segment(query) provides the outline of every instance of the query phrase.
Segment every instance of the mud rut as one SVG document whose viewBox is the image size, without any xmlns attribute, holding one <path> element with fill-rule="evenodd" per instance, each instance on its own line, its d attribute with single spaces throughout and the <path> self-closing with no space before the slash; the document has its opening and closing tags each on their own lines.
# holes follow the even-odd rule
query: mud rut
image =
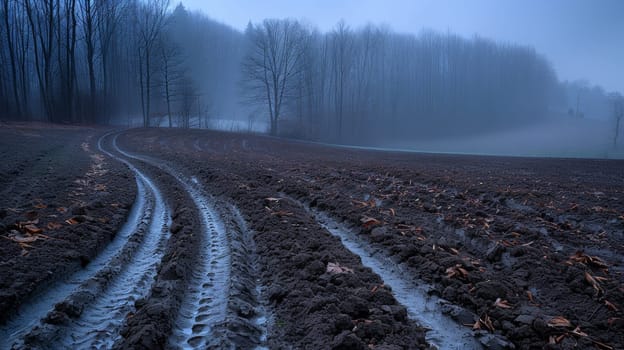
<svg viewBox="0 0 624 350">
<path fill-rule="evenodd" d="M 86 267 L 65 279 L 58 281 L 27 305 L 0 330 L 1 348 L 131 348 L 136 344 L 128 340 L 135 329 L 128 322 L 143 305 L 147 305 L 161 293 L 154 281 L 168 279 L 162 262 L 166 256 L 175 261 L 175 255 L 182 255 L 170 241 L 177 231 L 174 227 L 176 200 L 171 194 L 180 189 L 189 200 L 199 218 L 199 226 L 192 228 L 197 235 L 197 248 L 190 260 L 194 262 L 191 271 L 177 271 L 186 281 L 169 290 L 179 302 L 170 308 L 175 315 L 163 332 L 168 334 L 167 346 L 173 348 L 266 348 L 271 316 L 264 302 L 262 289 L 257 280 L 258 268 L 252 235 L 242 215 L 232 203 L 211 196 L 195 177 L 186 175 L 171 164 L 156 158 L 129 153 L 117 147 L 117 134 L 107 134 L 98 141 L 98 149 L 110 157 L 127 165 L 136 178 L 137 196 L 127 221 L 111 243 Z M 339 238 L 344 246 L 390 286 L 396 299 L 407 308 L 409 318 L 430 329 L 427 339 L 430 344 L 441 349 L 482 349 L 481 344 L 472 335 L 471 331 L 442 315 L 438 299 L 427 295 L 427 287 L 402 276 L 401 271 L 387 257 L 376 255 L 347 228 L 324 213 L 310 209 L 306 204 L 290 198 L 294 202 L 305 209 L 324 230 Z M 195 142 L 192 147 L 200 149 L 199 143 Z M 182 263 L 177 268 L 185 269 Z"/>
<path fill-rule="evenodd" d="M 357 234 L 331 217 L 331 214 L 311 209 L 309 205 L 281 192 L 278 197 L 287 198 L 297 206 L 304 208 L 310 217 L 323 229 L 332 235 L 339 238 L 343 246 L 351 253 L 359 258 L 363 266 L 370 268 L 376 274 L 382 277 L 385 285 L 390 287 L 394 296 L 407 310 L 409 318 L 428 330 L 426 339 L 432 349 L 482 349 L 494 342 L 492 338 L 497 338 L 495 342 L 498 346 L 506 346 L 513 349 L 513 345 L 500 335 L 481 335 L 478 339 L 469 327 L 460 324 L 443 314 L 441 308 L 444 303 L 447 307 L 459 308 L 433 295 L 429 295 L 430 286 L 422 281 L 406 278 L 403 270 L 387 256 L 370 248 L 367 243 L 357 238 Z M 178 173 L 176 176 L 181 182 L 192 185 L 186 191 L 193 192 L 193 186 L 198 184 L 196 177 L 186 178 Z M 196 151 L 201 152 L 205 151 L 197 138 L 190 146 Z M 171 166 L 162 164 L 159 166 L 169 173 L 176 174 L 175 170 Z M 143 155 L 140 159 L 156 165 L 158 160 Z M 167 140 L 159 140 L 160 146 L 168 148 Z M 246 226 L 242 217 L 238 213 L 240 225 Z M 264 323 L 264 317 L 260 316 L 259 321 Z M 198 207 L 206 207 L 201 203 L 197 203 Z M 178 334 L 189 334 L 178 330 Z M 233 205 L 232 210 L 238 211 Z M 197 342 L 202 343 L 198 338 Z"/>
<path fill-rule="evenodd" d="M 200 185 L 157 160 L 139 157 L 120 150 L 116 144 L 116 134 L 106 134 L 98 142 L 99 151 L 126 165 L 136 178 L 137 196 L 126 222 L 112 241 L 84 269 L 57 281 L 26 304 L 0 330 L 0 349 L 43 348 L 105 349 L 134 347 L 121 336 L 129 332 L 127 322 L 137 310 L 136 304 L 149 303 L 155 279 L 160 278 L 163 255 L 174 253 L 169 242 L 172 226 L 172 205 L 175 199 L 168 197 L 172 180 L 179 183 L 190 198 L 201 218 L 201 227 L 196 228 L 201 236 L 194 267 L 185 289 L 179 288 L 177 297 L 182 300 L 173 324 L 168 345 L 172 348 L 238 347 L 249 348 L 261 348 L 266 339 L 266 318 L 263 307 L 258 304 L 259 289 L 253 276 L 255 269 L 250 235 L 237 209 L 226 203 L 220 203 L 226 208 L 217 213 L 215 207 L 216 201 L 205 194 Z M 242 304 L 255 310 L 250 317 L 237 317 L 237 312 Z M 234 282 L 230 277 L 232 271 L 238 275 Z M 168 175 L 170 182 L 160 180 Z M 231 329 L 238 330 L 235 335 Z"/>
</svg>

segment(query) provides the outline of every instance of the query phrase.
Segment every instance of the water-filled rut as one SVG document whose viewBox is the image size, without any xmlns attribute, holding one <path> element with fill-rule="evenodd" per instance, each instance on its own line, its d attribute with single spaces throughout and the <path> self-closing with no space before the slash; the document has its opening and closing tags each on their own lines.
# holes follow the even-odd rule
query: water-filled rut
<svg viewBox="0 0 624 350">
<path fill-rule="evenodd" d="M 5 348 L 69 346 L 75 348 L 110 348 L 119 335 L 118 330 L 133 307 L 132 301 L 145 296 L 144 291 L 148 290 L 154 276 L 169 234 L 170 214 L 159 189 L 148 176 L 123 159 L 105 151 L 102 147 L 103 136 L 97 143 L 100 151 L 126 164 L 135 175 L 137 186 L 137 197 L 126 222 L 111 242 L 84 268 L 53 284 L 42 293 L 34 296 L 32 302 L 22 305 L 19 311 L 0 331 L 0 335 L 3 340 L 1 347 Z"/>
<path fill-rule="evenodd" d="M 475 350 L 484 348 L 479 341 L 475 339 L 470 329 L 457 323 L 442 313 L 439 298 L 428 294 L 428 286 L 412 279 L 406 278 L 399 267 L 382 254 L 375 253 L 368 243 L 362 241 L 348 228 L 334 220 L 328 214 L 313 209 L 301 202 L 291 198 L 308 211 L 323 228 L 333 235 L 339 237 L 343 245 L 350 251 L 360 257 L 363 265 L 369 267 L 377 274 L 383 278 L 385 284 L 391 287 L 395 298 L 406 307 L 409 317 L 428 329 L 426 340 L 432 345 L 440 349 L 468 349 Z"/>
<path fill-rule="evenodd" d="M 200 219 L 202 236 L 197 259 L 169 339 L 169 346 L 177 348 L 234 347 L 240 348 L 261 347 L 266 340 L 266 323 L 258 320 L 265 319 L 262 308 L 257 305 L 257 293 L 241 292 L 247 290 L 258 291 L 251 267 L 247 267 L 250 249 L 245 241 L 247 236 L 246 227 L 240 224 L 240 216 L 233 220 L 235 213 L 230 211 L 224 203 L 217 211 L 217 200 L 208 195 L 196 178 L 187 176 L 167 163 L 155 158 L 128 153 L 118 148 L 116 136 L 113 141 L 113 147 L 124 156 L 149 164 L 163 171 L 176 179 L 190 197 L 197 210 Z M 239 316 L 241 307 L 252 309 L 247 318 Z M 233 334 L 230 328 L 235 328 L 238 334 Z"/>
</svg>

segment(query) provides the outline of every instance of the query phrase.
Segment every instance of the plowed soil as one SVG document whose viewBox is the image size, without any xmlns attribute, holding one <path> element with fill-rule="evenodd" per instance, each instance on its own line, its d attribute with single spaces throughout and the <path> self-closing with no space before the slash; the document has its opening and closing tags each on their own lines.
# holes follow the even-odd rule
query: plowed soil
<svg viewBox="0 0 624 350">
<path fill-rule="evenodd" d="M 395 349 L 426 349 L 425 330 L 409 317 L 385 283 L 317 222 L 309 210 L 322 213 L 346 226 L 374 250 L 405 270 L 403 278 L 431 285 L 430 292 L 449 302 L 439 308 L 486 342 L 486 348 L 546 349 L 624 349 L 624 161 L 490 157 L 367 151 L 249 135 L 189 130 L 136 129 L 122 132 L 118 138 L 119 149 L 160 160 L 203 186 L 216 200 L 218 211 L 229 203 L 240 212 L 253 244 L 253 260 L 258 270 L 259 300 L 267 314 L 268 339 L 263 344 L 270 348 Z M 0 151 L 5 160 L 0 166 L 0 236 L 0 308 L 1 322 L 57 276 L 87 263 L 115 234 L 134 199 L 135 181 L 125 166 L 93 151 L 93 142 L 104 130 L 2 127 Z M 165 348 L 175 315 L 181 296 L 172 281 L 189 279 L 199 222 L 190 199 L 178 193 L 171 177 L 158 176 L 174 216 L 171 242 L 148 299 L 138 302 L 116 346 L 131 348 Z M 257 345 L 247 340 L 248 330 L 227 326 L 222 329 L 230 343 L 246 349 Z M 233 314 L 251 319 L 255 311 L 238 304 Z M 159 175 L 153 166 L 147 172 Z"/>
</svg>

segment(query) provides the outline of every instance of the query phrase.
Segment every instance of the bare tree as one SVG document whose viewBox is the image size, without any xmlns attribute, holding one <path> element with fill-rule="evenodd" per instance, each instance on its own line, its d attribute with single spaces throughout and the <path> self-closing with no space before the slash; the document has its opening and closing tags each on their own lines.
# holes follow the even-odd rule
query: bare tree
<svg viewBox="0 0 624 350">
<path fill-rule="evenodd" d="M 338 139 L 342 138 L 343 134 L 345 99 L 345 93 L 347 81 L 353 57 L 353 40 L 351 32 L 349 28 L 344 21 L 339 21 L 337 28 L 331 33 L 333 51 L 334 55 L 332 56 L 333 62 L 333 73 L 334 93 L 335 111 L 337 116 L 338 132 Z"/>
<path fill-rule="evenodd" d="M 33 40 L 33 48 L 35 59 L 35 65 L 40 93 L 46 115 L 49 120 L 54 121 L 53 108 L 52 77 L 52 56 L 54 45 L 54 29 L 56 24 L 55 17 L 55 7 L 59 6 L 58 1 L 50 0 L 43 0 L 39 1 L 25 0 L 24 4 L 30 26 L 30 30 Z"/>
<path fill-rule="evenodd" d="M 278 126 L 286 100 L 296 96 L 296 84 L 300 73 L 302 69 L 301 65 L 307 42 L 308 35 L 297 21 L 289 20 L 265 20 L 261 25 L 253 26 L 247 30 L 250 47 L 243 63 L 243 71 L 250 98 L 253 102 L 266 104 L 269 111 L 270 135 L 276 135 L 278 131 Z"/>
<path fill-rule="evenodd" d="M 141 11 L 141 15 L 138 19 L 138 37 L 139 43 L 138 48 L 139 70 L 139 77 L 141 100 L 141 107 L 143 115 L 143 126 L 150 127 L 150 105 L 153 69 L 152 62 L 154 51 L 156 45 L 160 34 L 166 22 L 166 13 L 169 6 L 169 0 L 149 0 L 140 4 Z"/>
<path fill-rule="evenodd" d="M 122 15 L 127 7 L 123 1 L 96 0 L 96 12 L 98 13 L 97 30 L 99 38 L 99 51 L 101 67 L 102 95 L 103 101 L 108 101 L 111 97 L 111 74 L 110 67 L 115 57 L 111 54 L 111 50 L 119 33 L 118 28 L 123 17 Z M 109 110 L 105 110 L 107 121 L 110 117 L 110 107 L 108 107 Z"/>
<path fill-rule="evenodd" d="M 167 108 L 168 122 L 170 129 L 172 126 L 172 103 L 176 97 L 180 94 L 181 84 L 184 88 L 184 84 L 188 83 L 185 78 L 182 66 L 182 62 L 179 47 L 163 36 L 162 36 L 159 44 L 160 60 L 161 70 L 160 68 L 161 78 L 161 84 Z"/>
<path fill-rule="evenodd" d="M 190 128 L 190 121 L 192 112 L 198 101 L 198 96 L 196 86 L 194 81 L 187 75 L 182 78 L 180 94 L 180 113 L 182 121 L 181 124 L 183 128 Z"/>
<path fill-rule="evenodd" d="M 10 18 L 11 10 L 9 7 L 9 0 L 3 0 L 2 4 L 4 29 L 10 62 L 11 70 L 11 75 L 13 95 L 17 115 L 18 119 L 22 116 L 21 103 L 19 94 L 17 70 L 17 60 L 15 51 L 14 34 L 16 30 L 11 24 Z M 14 4 L 16 2 L 10 1 Z"/>
<path fill-rule="evenodd" d="M 82 27 L 86 52 L 86 58 L 89 80 L 89 117 L 94 119 L 96 110 L 96 74 L 95 70 L 96 30 L 96 23 L 98 14 L 96 13 L 97 7 L 95 4 L 95 0 L 80 0 Z"/>
<path fill-rule="evenodd" d="M 624 117 L 624 97 L 617 93 L 611 95 L 613 107 L 613 116 L 615 123 L 615 129 L 613 141 L 613 146 L 617 148 L 617 143 L 618 141 L 620 128 L 622 120 Z"/>
</svg>

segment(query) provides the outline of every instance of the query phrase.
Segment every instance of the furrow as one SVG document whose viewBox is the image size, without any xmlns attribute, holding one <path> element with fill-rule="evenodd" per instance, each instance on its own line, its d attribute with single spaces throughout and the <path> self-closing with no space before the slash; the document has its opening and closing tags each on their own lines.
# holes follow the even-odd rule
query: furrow
<svg viewBox="0 0 624 350">
<path fill-rule="evenodd" d="M 39 326 L 33 328 L 16 347 L 38 348 L 59 347 L 84 348 L 110 348 L 119 337 L 119 330 L 128 314 L 134 309 L 133 301 L 146 296 L 164 251 L 164 247 L 169 236 L 170 215 L 159 190 L 150 178 L 127 161 L 103 150 L 100 138 L 98 145 L 99 149 L 112 157 L 126 164 L 134 173 L 142 190 L 139 195 L 147 197 L 147 202 L 151 204 L 145 207 L 145 215 L 125 244 L 94 276 L 86 280 L 59 304 L 44 318 Z"/>
<path fill-rule="evenodd" d="M 84 312 L 79 320 L 73 322 L 69 331 L 66 332 L 61 343 L 65 348 L 111 348 L 115 341 L 119 339 L 119 331 L 126 317 L 134 311 L 134 301 L 146 297 L 156 274 L 158 265 L 163 256 L 165 246 L 170 234 L 169 229 L 171 222 L 170 214 L 165 205 L 161 194 L 151 181 L 147 183 L 155 199 L 154 215 L 149 227 L 149 232 L 135 254 L 131 262 L 114 280 L 103 295 Z"/>
<path fill-rule="evenodd" d="M 226 321 L 227 299 L 229 294 L 230 280 L 230 255 L 228 238 L 224 227 L 212 204 L 205 195 L 197 182 L 187 178 L 161 162 L 147 157 L 141 157 L 124 152 L 117 146 L 116 135 L 113 141 L 114 148 L 124 156 L 148 163 L 165 171 L 175 178 L 189 195 L 197 208 L 201 221 L 204 234 L 202 241 L 197 265 L 192 274 L 190 284 L 181 306 L 169 344 L 174 347 L 191 348 L 203 348 L 207 346 L 208 341 L 215 341 L 214 326 Z"/>
<path fill-rule="evenodd" d="M 383 279 L 385 285 L 390 286 L 396 299 L 407 308 L 408 316 L 415 321 L 428 329 L 426 339 L 428 343 L 440 349 L 483 349 L 482 345 L 474 336 L 470 328 L 458 324 L 449 317 L 443 314 L 441 310 L 441 304 L 442 300 L 435 296 L 427 294 L 430 288 L 426 283 L 413 279 L 407 279 L 405 274 L 401 267 L 379 252 L 373 250 L 368 243 L 357 237 L 356 233 L 331 218 L 325 213 L 313 209 L 298 200 L 287 197 L 306 209 L 324 229 L 341 240 L 342 244 L 350 251 L 360 257 L 363 265 L 370 268 Z"/>
<path fill-rule="evenodd" d="M 258 281 L 255 277 L 257 273 L 255 250 L 252 235 L 240 213 L 236 207 L 208 195 L 195 177 L 188 177 L 161 160 L 145 156 L 124 154 L 157 167 L 175 177 L 189 194 L 199 211 L 204 235 L 197 266 L 193 271 L 189 289 L 184 298 L 168 345 L 177 348 L 266 349 L 267 327 L 267 316 L 261 301 L 261 292 Z"/>
<path fill-rule="evenodd" d="M 148 196 L 143 182 L 137 179 L 137 195 L 126 222 L 111 242 L 83 269 L 77 271 L 66 278 L 57 281 L 44 291 L 32 297 L 30 301 L 21 305 L 16 315 L 7 322 L 0 330 L 0 339 L 3 339 L 0 349 L 8 349 L 17 343 L 21 343 L 20 339 L 38 325 L 40 321 L 54 309 L 56 304 L 67 299 L 78 290 L 85 282 L 96 278 L 97 274 L 105 268 L 110 261 L 120 254 L 132 236 L 136 234 L 142 224 L 148 221 L 151 215 L 151 200 Z"/>
</svg>

